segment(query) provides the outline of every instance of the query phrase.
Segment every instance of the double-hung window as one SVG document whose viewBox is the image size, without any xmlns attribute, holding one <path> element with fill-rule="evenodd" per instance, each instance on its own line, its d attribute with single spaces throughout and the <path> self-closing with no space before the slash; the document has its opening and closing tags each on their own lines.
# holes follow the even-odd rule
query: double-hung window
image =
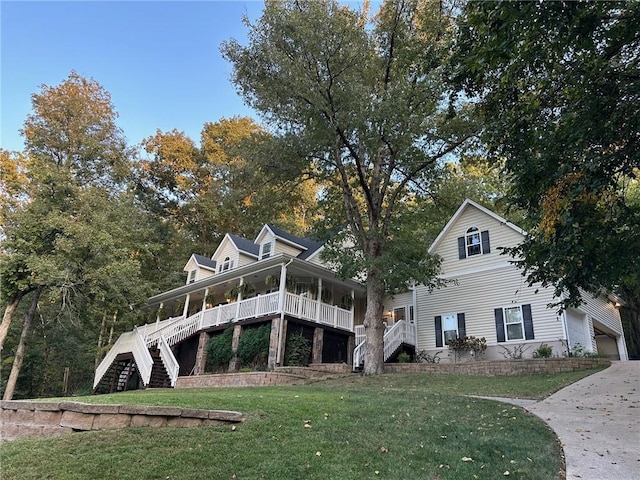
<svg viewBox="0 0 640 480">
<path fill-rule="evenodd" d="M 535 338 L 534 333 L 531 306 L 529 303 L 522 305 L 513 305 L 495 309 L 495 316 L 497 340 L 499 342 L 523 340 L 531 340 Z"/>
<path fill-rule="evenodd" d="M 224 272 L 229 270 L 233 268 L 233 264 L 234 264 L 233 260 L 229 257 L 226 257 L 222 263 L 219 268 L 219 272 Z"/>
<path fill-rule="evenodd" d="M 261 250 L 260 259 L 264 259 L 270 257 L 272 254 L 273 246 L 273 242 L 269 242 L 263 243 L 261 246 Z"/>
<path fill-rule="evenodd" d="M 197 270 L 194 269 L 189 272 L 188 283 L 192 283 L 195 282 Z"/>
<path fill-rule="evenodd" d="M 464 338 L 466 335 L 466 328 L 465 313 L 449 313 L 435 317 L 435 339 L 436 347 L 442 347 L 449 344 L 453 340 L 457 338 Z"/>
<path fill-rule="evenodd" d="M 481 231 L 477 226 L 472 226 L 466 230 L 465 234 L 457 239 L 458 243 L 458 249 L 459 259 L 464 259 L 472 256 L 488 254 L 491 251 L 490 246 L 489 231 L 487 230 Z"/>
</svg>

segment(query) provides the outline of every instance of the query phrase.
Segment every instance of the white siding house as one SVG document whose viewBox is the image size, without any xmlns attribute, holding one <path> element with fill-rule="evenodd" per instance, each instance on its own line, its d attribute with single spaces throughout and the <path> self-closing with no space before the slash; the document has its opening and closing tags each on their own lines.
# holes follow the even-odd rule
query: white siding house
<svg viewBox="0 0 640 480">
<path fill-rule="evenodd" d="M 442 258 L 443 278 L 451 282 L 447 286 L 429 293 L 425 286 L 416 287 L 417 350 L 425 350 L 431 354 L 441 350 L 446 358 L 448 338 L 469 336 L 485 337 L 488 347 L 485 358 L 490 359 L 509 358 L 521 351 L 528 358 L 543 343 L 552 346 L 554 354 L 561 355 L 576 347 L 588 352 L 600 352 L 615 358 L 628 359 L 619 313 L 612 302 L 604 295 L 596 297 L 584 294 L 585 303 L 579 308 L 560 313 L 548 304 L 555 302 L 552 289 L 538 285 L 528 286 L 520 270 L 511 264 L 508 257 L 500 254 L 500 247 L 512 247 L 521 242 L 526 232 L 493 212 L 470 200 L 465 200 L 428 250 Z"/>
</svg>

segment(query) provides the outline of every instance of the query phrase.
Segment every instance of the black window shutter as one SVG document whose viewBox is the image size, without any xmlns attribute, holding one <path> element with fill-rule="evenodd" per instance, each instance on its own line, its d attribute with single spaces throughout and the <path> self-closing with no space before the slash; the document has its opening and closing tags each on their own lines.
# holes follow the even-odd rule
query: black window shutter
<svg viewBox="0 0 640 480">
<path fill-rule="evenodd" d="M 488 230 L 481 232 L 482 252 L 483 254 L 487 254 L 490 253 L 490 249 L 489 232 Z"/>
<path fill-rule="evenodd" d="M 441 316 L 435 316 L 435 333 L 436 347 L 442 347 L 443 345 L 442 324 L 442 320 Z"/>
<path fill-rule="evenodd" d="M 534 333 L 531 308 L 531 304 L 522 305 L 525 339 L 528 340 L 534 340 Z"/>
<path fill-rule="evenodd" d="M 496 328 L 497 342 L 505 342 L 505 331 L 503 317 L 503 312 L 502 308 L 496 308 L 494 311 Z"/>
<path fill-rule="evenodd" d="M 466 337 L 466 331 L 465 314 L 463 313 L 458 313 L 457 316 L 458 336 L 463 339 Z"/>
<path fill-rule="evenodd" d="M 464 236 L 462 237 L 458 237 L 458 247 L 459 259 L 463 259 L 466 258 L 466 251 L 465 238 Z"/>
</svg>

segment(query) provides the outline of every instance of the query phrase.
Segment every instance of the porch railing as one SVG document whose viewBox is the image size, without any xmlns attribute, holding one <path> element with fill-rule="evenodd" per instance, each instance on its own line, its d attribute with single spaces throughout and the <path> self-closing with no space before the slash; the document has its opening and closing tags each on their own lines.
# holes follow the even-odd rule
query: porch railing
<svg viewBox="0 0 640 480">
<path fill-rule="evenodd" d="M 384 344 L 383 349 L 383 356 L 385 362 L 397 351 L 397 349 L 403 344 L 416 346 L 416 325 L 403 320 L 394 323 L 393 325 L 386 327 L 383 339 Z M 354 370 L 360 367 L 364 361 L 364 357 L 366 349 L 366 344 L 364 330 L 363 326 L 355 326 L 356 341 L 356 345 L 353 356 L 353 368 Z"/>
<path fill-rule="evenodd" d="M 164 337 L 160 337 L 158 344 L 160 355 L 161 360 L 169 376 L 172 388 L 174 387 L 178 377 L 179 371 L 179 365 L 172 352 L 169 344 Z"/>
<path fill-rule="evenodd" d="M 137 328 L 132 331 L 123 333 L 120 336 L 96 369 L 93 387 L 95 388 L 106 373 L 117 356 L 122 353 L 132 353 L 142 380 L 146 386 L 150 379 L 153 360 L 147 348 L 144 339 Z"/>
</svg>

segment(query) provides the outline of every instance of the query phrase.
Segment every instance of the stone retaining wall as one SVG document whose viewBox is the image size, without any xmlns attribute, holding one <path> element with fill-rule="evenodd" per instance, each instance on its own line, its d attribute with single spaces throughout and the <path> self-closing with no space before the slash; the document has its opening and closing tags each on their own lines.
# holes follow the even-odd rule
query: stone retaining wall
<svg viewBox="0 0 640 480">
<path fill-rule="evenodd" d="M 243 422 L 245 418 L 242 413 L 233 411 L 188 409 L 188 408 L 133 405 L 88 404 L 75 402 L 0 401 L 0 439 L 3 441 L 29 437 L 55 436 L 78 431 L 113 429 L 132 427 L 193 427 Z"/>
<path fill-rule="evenodd" d="M 481 361 L 451 364 L 417 363 L 407 363 L 385 364 L 384 373 L 436 373 L 460 375 L 505 376 L 515 376 L 542 375 L 582 370 L 600 367 L 608 367 L 611 363 L 610 359 L 598 358 L 551 358 L 547 359 L 530 359 L 487 361 Z"/>
<path fill-rule="evenodd" d="M 212 374 L 178 377 L 175 388 L 221 387 L 238 387 L 261 386 L 289 385 L 303 383 L 306 379 L 301 376 L 288 373 L 268 372 L 246 372 L 242 373 Z"/>
</svg>

